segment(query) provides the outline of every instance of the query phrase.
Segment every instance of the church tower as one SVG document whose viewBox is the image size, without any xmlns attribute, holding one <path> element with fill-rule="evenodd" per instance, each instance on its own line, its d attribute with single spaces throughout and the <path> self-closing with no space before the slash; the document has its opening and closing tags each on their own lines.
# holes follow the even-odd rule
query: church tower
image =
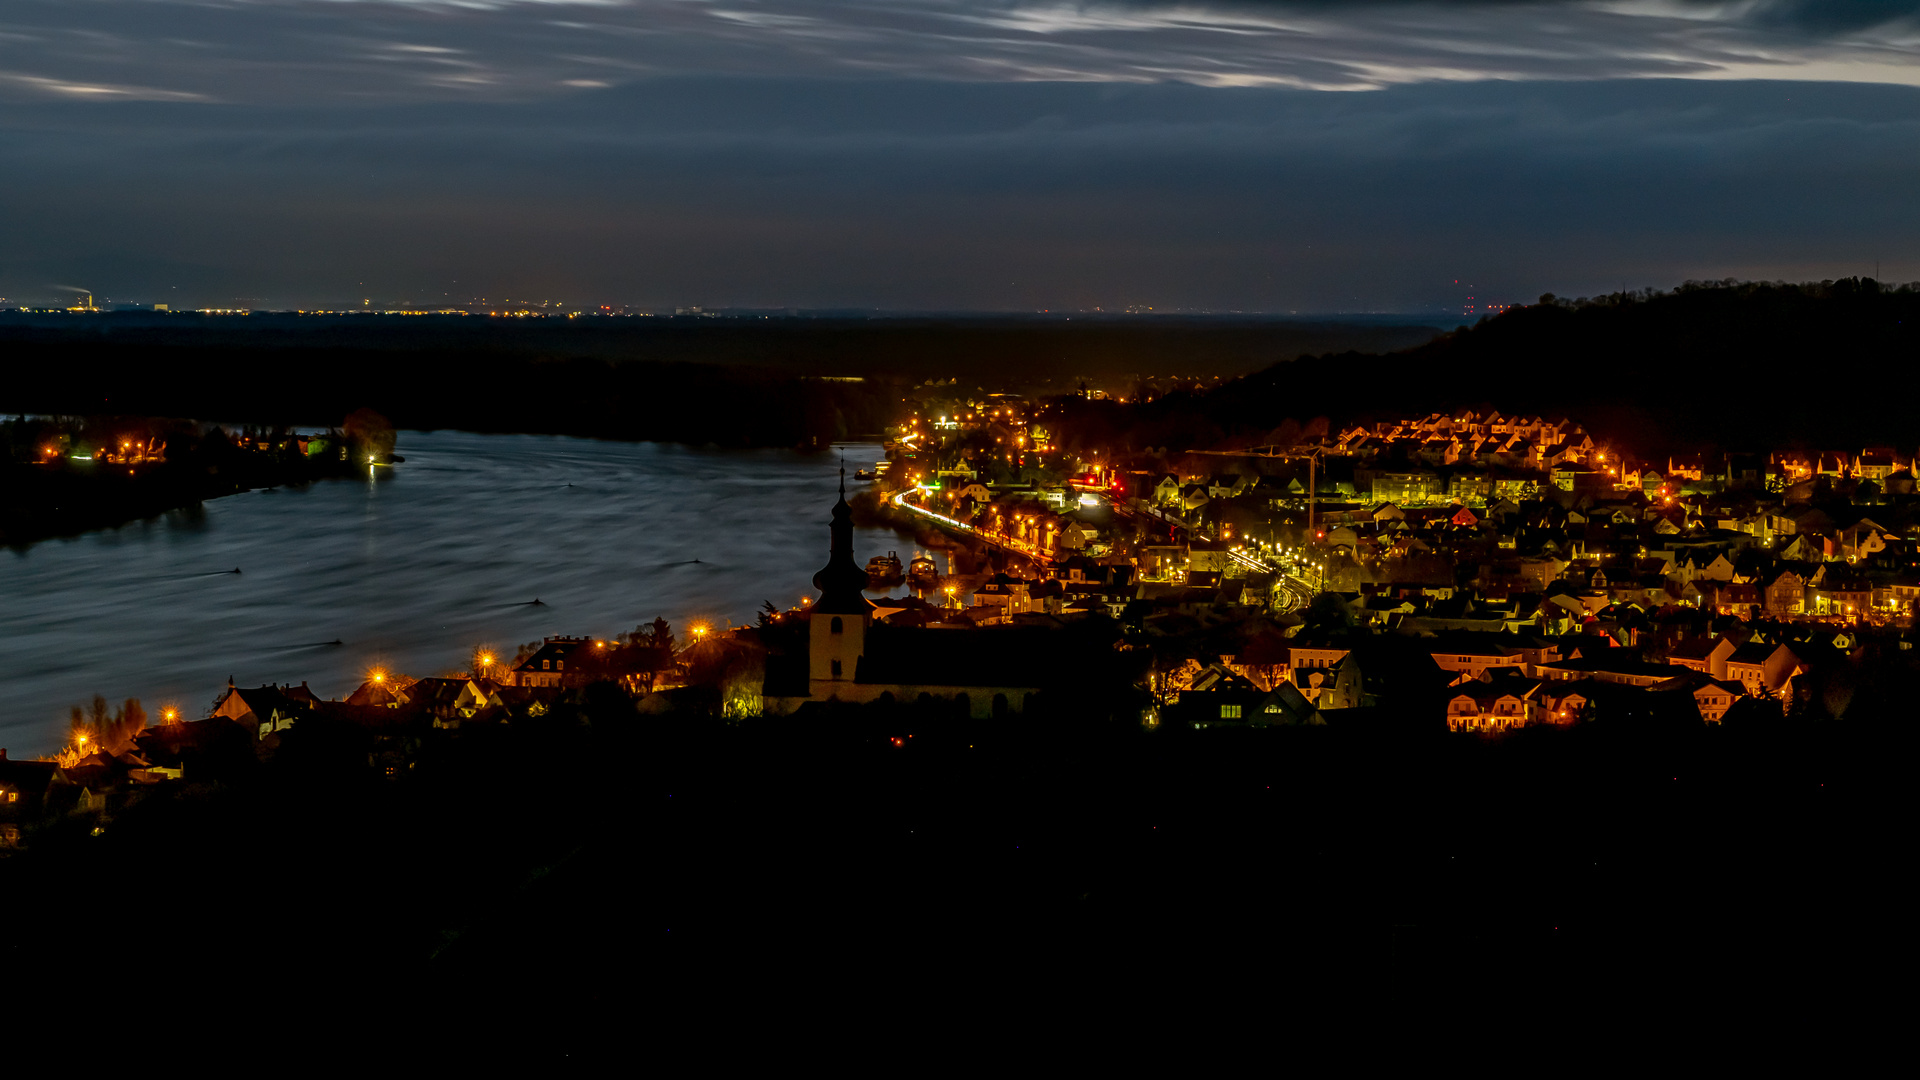
<svg viewBox="0 0 1920 1080">
<path fill-rule="evenodd" d="M 809 674 L 811 694 L 816 698 L 833 697 L 838 689 L 849 686 L 855 678 L 873 608 L 863 594 L 869 578 L 853 559 L 851 509 L 845 499 L 843 466 L 841 473 L 840 499 L 832 509 L 830 560 L 812 579 L 821 596 L 810 610 Z"/>
</svg>

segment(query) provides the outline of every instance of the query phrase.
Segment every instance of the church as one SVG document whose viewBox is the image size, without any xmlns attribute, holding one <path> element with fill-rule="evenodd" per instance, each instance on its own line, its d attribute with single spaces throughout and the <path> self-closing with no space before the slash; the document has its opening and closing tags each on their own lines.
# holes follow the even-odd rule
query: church
<svg viewBox="0 0 1920 1080">
<path fill-rule="evenodd" d="M 767 714 L 788 714 L 810 703 L 947 702 L 977 719 L 1026 712 L 1045 683 L 1048 663 L 1057 663 L 1058 651 L 1049 641 L 1055 631 L 1017 627 L 895 627 L 886 625 L 864 593 L 869 578 L 854 558 L 852 511 L 845 498 L 843 469 L 840 498 L 831 511 L 829 560 L 813 579 L 819 599 L 809 607 L 804 666 L 798 656 L 769 656 L 762 705 Z"/>
</svg>

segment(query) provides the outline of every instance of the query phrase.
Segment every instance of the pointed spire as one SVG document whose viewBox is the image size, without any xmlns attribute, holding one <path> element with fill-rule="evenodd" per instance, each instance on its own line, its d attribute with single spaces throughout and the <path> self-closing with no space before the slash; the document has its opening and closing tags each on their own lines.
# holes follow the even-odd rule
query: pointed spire
<svg viewBox="0 0 1920 1080">
<path fill-rule="evenodd" d="M 812 610 L 834 613 L 868 612 L 872 607 L 861 594 L 868 582 L 867 575 L 854 560 L 852 511 L 844 497 L 844 466 L 842 466 L 840 498 L 832 509 L 830 528 L 830 555 L 828 564 L 814 576 L 813 583 L 822 593 Z"/>
</svg>

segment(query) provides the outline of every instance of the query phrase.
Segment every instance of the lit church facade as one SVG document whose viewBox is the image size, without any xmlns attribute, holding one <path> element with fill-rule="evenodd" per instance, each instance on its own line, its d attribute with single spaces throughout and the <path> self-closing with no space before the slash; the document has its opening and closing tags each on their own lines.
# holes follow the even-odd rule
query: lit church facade
<svg viewBox="0 0 1920 1080">
<path fill-rule="evenodd" d="M 771 663 L 762 705 L 768 714 L 788 714 L 811 702 L 861 704 L 889 700 L 907 704 L 942 701 L 965 706 L 968 715 L 980 718 L 1024 712 L 1039 689 L 1040 657 L 1021 647 L 1029 638 L 1010 628 L 891 628 L 875 617 L 876 606 L 863 595 L 869 578 L 854 559 L 852 512 L 845 499 L 843 479 L 841 497 L 832 510 L 829 562 L 812 578 L 820 597 L 809 609 L 804 694 L 796 672 L 779 677 Z"/>
</svg>

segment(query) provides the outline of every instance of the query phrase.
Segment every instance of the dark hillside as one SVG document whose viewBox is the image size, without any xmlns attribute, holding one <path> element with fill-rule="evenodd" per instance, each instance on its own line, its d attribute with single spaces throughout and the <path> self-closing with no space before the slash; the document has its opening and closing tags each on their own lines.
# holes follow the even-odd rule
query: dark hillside
<svg viewBox="0 0 1920 1080">
<path fill-rule="evenodd" d="M 1920 286 L 1886 287 L 1870 280 L 1851 279 L 1820 283 L 1689 283 L 1669 293 L 1631 293 L 1569 303 L 1550 297 L 1408 350 L 1383 356 L 1348 353 L 1283 362 L 1198 399 L 1168 400 L 1141 416 L 1161 428 L 1256 439 L 1288 417 L 1326 416 L 1336 423 L 1469 408 L 1570 416 L 1653 457 L 1673 450 L 1765 448 L 1796 444 L 1837 447 L 1920 444 L 1920 419 L 1904 390 L 1920 354 Z"/>
</svg>

